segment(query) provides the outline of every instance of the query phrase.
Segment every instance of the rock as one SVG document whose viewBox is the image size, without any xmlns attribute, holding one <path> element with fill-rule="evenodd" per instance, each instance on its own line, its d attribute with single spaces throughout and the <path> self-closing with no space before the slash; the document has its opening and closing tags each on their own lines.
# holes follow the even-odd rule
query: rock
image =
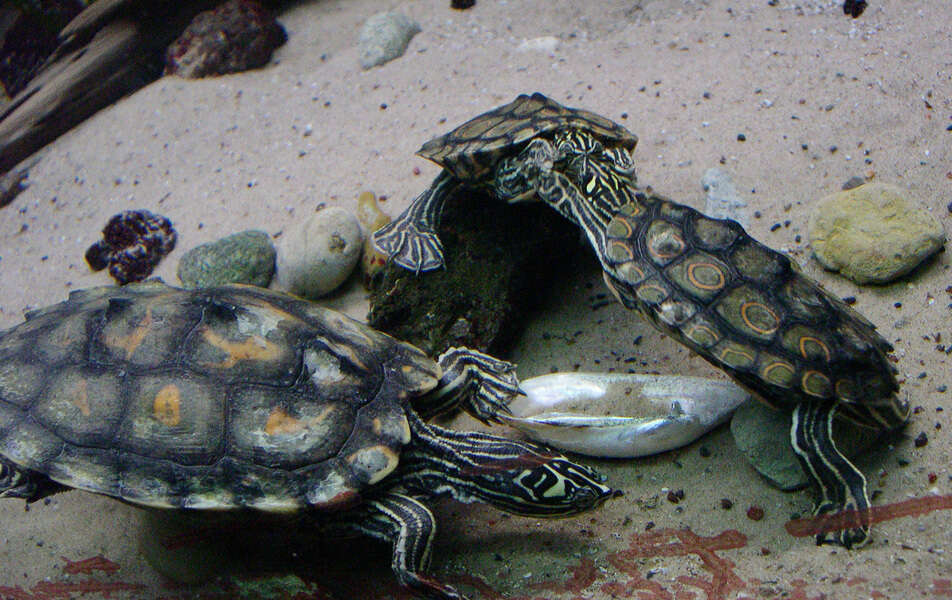
<svg viewBox="0 0 952 600">
<path fill-rule="evenodd" d="M 786 491 L 798 489 L 807 485 L 808 479 L 802 469 L 790 443 L 791 413 L 773 410 L 754 400 L 742 405 L 735 411 L 731 424 L 731 432 L 738 448 L 757 471 L 772 485 Z"/>
<path fill-rule="evenodd" d="M 178 266 L 178 276 L 185 288 L 201 288 L 236 283 L 268 287 L 274 273 L 276 252 L 266 231 L 248 230 L 191 249 L 181 259 Z"/>
<path fill-rule="evenodd" d="M 941 249 L 946 239 L 946 234 L 940 222 L 898 187 L 881 183 L 868 183 L 861 186 L 827 196 L 818 202 L 810 218 L 809 234 L 814 256 L 827 269 L 840 272 L 844 276 L 860 284 L 871 283 L 887 283 L 911 271 L 927 258 Z"/>
<path fill-rule="evenodd" d="M 738 193 L 727 171 L 714 167 L 707 170 L 701 180 L 701 185 L 706 194 L 704 213 L 710 217 L 720 219 L 731 219 L 737 222 L 746 229 L 749 225 L 749 218 L 746 211 L 747 203 Z"/>
<path fill-rule="evenodd" d="M 277 271 L 274 287 L 302 297 L 314 299 L 327 294 L 339 287 L 349 276 L 359 260 L 364 240 L 358 221 L 350 212 L 338 207 L 324 207 L 297 226 L 285 232 L 278 243 Z"/>
<path fill-rule="evenodd" d="M 359 60 L 362 68 L 366 69 L 383 64 L 403 55 L 411 39 L 421 31 L 419 24 L 401 13 L 393 11 L 370 16 L 364 24 L 359 37 L 358 46 Z"/>
<path fill-rule="evenodd" d="M 85 258 L 92 271 L 98 271 L 108 267 L 110 275 L 121 285 L 147 278 L 162 258 L 174 249 L 178 237 L 170 220 L 163 216 L 144 210 L 129 210 L 113 216 L 103 230 L 103 239 L 90 246 L 85 253 Z"/>
<path fill-rule="evenodd" d="M 365 285 L 369 285 L 372 278 L 387 264 L 387 257 L 374 246 L 371 236 L 373 232 L 379 229 L 391 221 L 391 217 L 382 211 L 378 205 L 376 196 L 372 192 L 366 191 L 359 195 L 357 205 L 357 218 L 363 228 L 365 236 L 364 248 L 361 257 L 361 269 Z"/>
<path fill-rule="evenodd" d="M 244 71 L 266 65 L 270 60 L 274 50 L 284 44 L 287 38 L 284 28 L 277 22 L 272 13 L 255 0 L 230 0 L 212 10 L 198 14 L 183 32 L 167 49 L 165 73 L 188 78 L 197 78 Z"/>
<path fill-rule="evenodd" d="M 552 55 L 557 51 L 560 43 L 558 38 L 554 36 L 543 36 L 524 40 L 516 47 L 517 51 L 533 51 L 546 53 Z"/>
<path fill-rule="evenodd" d="M 851 176 L 842 186 L 841 188 L 843 191 L 853 189 L 865 184 L 868 180 L 864 177 L 856 176 Z"/>
<path fill-rule="evenodd" d="M 368 321 L 371 326 L 416 345 L 433 357 L 453 346 L 467 346 L 502 356 L 523 329 L 527 314 L 547 295 L 551 285 L 562 274 L 570 258 L 582 253 L 577 227 L 542 203 L 523 203 L 507 205 L 478 190 L 458 190 L 447 200 L 438 233 L 444 245 L 445 268 L 418 275 L 394 264 L 387 264 L 372 281 Z"/>
<path fill-rule="evenodd" d="M 809 481 L 790 443 L 791 412 L 774 410 L 756 400 L 750 400 L 735 411 L 730 428 L 736 445 L 755 469 L 772 485 L 784 491 L 796 490 L 807 485 Z M 847 457 L 854 458 L 873 445 L 879 437 L 870 430 L 847 422 L 835 420 L 833 438 L 837 446 Z"/>
<path fill-rule="evenodd" d="M 324 597 L 323 591 L 317 584 L 306 582 L 294 574 L 272 575 L 251 579 L 233 579 L 237 597 L 241 600 L 279 600 L 297 598 L 320 598 Z"/>
</svg>

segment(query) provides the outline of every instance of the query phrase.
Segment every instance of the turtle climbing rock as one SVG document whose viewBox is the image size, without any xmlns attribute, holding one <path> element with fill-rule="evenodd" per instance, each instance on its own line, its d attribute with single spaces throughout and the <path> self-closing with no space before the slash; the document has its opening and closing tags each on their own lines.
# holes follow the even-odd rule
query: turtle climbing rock
<svg viewBox="0 0 952 600">
<path fill-rule="evenodd" d="M 512 102 L 479 116 L 448 133 L 425 143 L 418 154 L 439 164 L 443 169 L 428 189 L 415 199 L 407 210 L 396 219 L 374 233 L 373 240 L 378 249 L 400 266 L 418 272 L 436 269 L 443 265 L 442 245 L 436 233 L 445 200 L 459 187 L 473 187 L 486 189 L 497 198 L 510 202 L 538 199 L 535 194 L 539 177 L 540 145 L 547 149 L 571 144 L 572 140 L 566 134 L 584 132 L 594 145 L 588 150 L 596 152 L 623 176 L 634 178 L 634 168 L 629 152 L 637 143 L 638 138 L 623 127 L 599 115 L 583 110 L 565 107 L 539 93 L 520 95 Z M 567 217 L 567 207 L 554 206 Z"/>
<path fill-rule="evenodd" d="M 804 274 L 788 257 L 756 241 L 737 222 L 710 218 L 689 207 L 638 189 L 630 154 L 637 138 L 619 125 L 592 113 L 564 107 L 537 93 L 480 115 L 445 135 L 426 143 L 420 153 L 437 161 L 445 170 L 400 218 L 375 234 L 376 243 L 400 265 L 421 272 L 439 265 L 439 252 L 429 228 L 437 221 L 443 198 L 457 185 L 488 186 L 501 200 L 534 199 L 546 202 L 583 230 L 601 264 L 607 285 L 623 304 L 733 377 L 773 407 L 792 411 L 791 443 L 817 491 L 816 515 L 827 520 L 816 542 L 855 546 L 869 541 L 870 505 L 864 475 L 838 450 L 832 437 L 832 418 L 839 417 L 878 431 L 898 428 L 908 420 L 909 405 L 898 396 L 898 384 L 888 354 L 892 349 L 871 323 Z"/>
<path fill-rule="evenodd" d="M 434 362 L 420 351 L 338 313 L 287 295 L 252 287 L 232 286 L 186 291 L 153 281 L 73 292 L 67 301 L 29 313 L 24 323 L 0 334 L 0 496 L 35 500 L 68 487 L 110 496 L 139 506 L 186 510 L 254 509 L 270 512 L 305 512 L 329 531 L 368 534 L 393 544 L 393 569 L 400 583 L 430 598 L 459 599 L 459 592 L 424 575 L 436 524 L 426 502 L 433 497 L 448 495 L 465 502 L 482 501 L 512 513 L 536 516 L 565 516 L 595 508 L 613 494 L 596 472 L 543 446 L 484 434 L 451 431 L 425 422 L 432 415 L 460 405 L 481 419 L 490 419 L 519 389 L 512 365 L 468 349 L 451 349 Z"/>
</svg>

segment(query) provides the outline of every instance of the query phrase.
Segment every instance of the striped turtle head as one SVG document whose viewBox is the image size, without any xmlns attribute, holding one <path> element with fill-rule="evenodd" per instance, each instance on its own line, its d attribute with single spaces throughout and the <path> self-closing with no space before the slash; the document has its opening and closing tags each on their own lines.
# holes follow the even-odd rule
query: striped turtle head
<svg viewBox="0 0 952 600">
<path fill-rule="evenodd" d="M 566 517 L 597 508 L 607 499 L 616 495 L 616 491 L 604 484 L 604 477 L 593 469 L 573 461 L 553 450 L 537 444 L 512 440 L 499 441 L 496 450 L 504 450 L 504 453 L 465 468 L 461 471 L 463 491 L 477 499 L 510 513 L 526 516 L 543 517 Z"/>
<path fill-rule="evenodd" d="M 605 145 L 588 132 L 575 129 L 567 129 L 556 134 L 554 141 L 557 156 L 556 161 L 565 163 L 565 172 L 583 192 L 588 179 L 594 175 L 591 171 L 593 162 L 610 172 L 612 176 L 632 184 L 636 180 L 634 162 L 627 147 L 616 145 Z"/>
</svg>

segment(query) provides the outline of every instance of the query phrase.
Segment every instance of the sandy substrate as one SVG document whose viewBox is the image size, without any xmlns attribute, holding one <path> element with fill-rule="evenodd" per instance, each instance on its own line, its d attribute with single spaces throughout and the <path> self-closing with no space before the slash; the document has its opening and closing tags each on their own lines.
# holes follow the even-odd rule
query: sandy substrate
<svg viewBox="0 0 952 600">
<path fill-rule="evenodd" d="M 904 186 L 952 231 L 948 205 L 952 196 L 952 6 L 945 0 L 875 0 L 860 19 L 850 20 L 833 1 L 683 2 L 480 1 L 468 12 L 451 11 L 446 0 L 400 2 L 330 1 L 298 3 L 279 16 L 290 38 L 265 70 L 201 81 L 163 78 L 88 120 L 49 147 L 31 171 L 30 188 L 0 213 L 0 327 L 16 325 L 26 310 L 60 301 L 73 289 L 111 283 L 106 275 L 90 273 L 82 256 L 111 215 L 128 208 L 145 208 L 172 218 L 179 233 L 179 245 L 155 273 L 175 283 L 175 267 L 184 250 L 237 231 L 260 227 L 274 236 L 324 202 L 352 209 L 362 189 L 388 196 L 384 209 L 395 214 L 429 183 L 438 168 L 412 155 L 422 142 L 520 93 L 540 91 L 567 105 L 585 107 L 622 123 L 642 137 L 635 154 L 640 181 L 683 203 L 702 208 L 701 175 L 712 165 L 727 169 L 760 217 L 752 219 L 750 233 L 772 247 L 786 250 L 836 295 L 857 297 L 856 305 L 895 346 L 904 392 L 917 411 L 906 431 L 860 461 L 881 512 L 871 545 L 858 551 L 813 546 L 811 538 L 791 536 L 784 524 L 812 508 L 810 492 L 784 493 L 771 488 L 744 462 L 725 427 L 684 449 L 641 461 L 594 461 L 625 494 L 589 516 L 556 522 L 504 517 L 493 509 L 443 503 L 434 572 L 477 598 L 677 598 L 925 598 L 952 597 L 950 438 L 949 356 L 936 346 L 952 343 L 948 253 L 899 283 L 864 289 L 818 268 L 805 243 L 810 206 L 855 175 Z M 0 598 L 234 597 L 236 580 L 183 588 L 158 575 L 138 551 L 143 540 L 156 538 L 139 511 L 110 500 L 74 491 L 24 510 L 21 501 L 0 502 Z M 706 363 L 658 334 L 618 304 L 600 302 L 605 291 L 593 260 L 584 253 L 570 263 L 546 308 L 531 318 L 514 354 L 523 378 L 559 369 L 650 371 L 718 376 Z M 311 598 L 397 598 L 386 549 L 376 544 L 351 544 L 317 553 L 308 541 L 285 544 L 279 530 L 258 544 L 269 570 L 302 577 L 296 590 Z M 423 26 L 403 57 L 378 68 L 360 71 L 355 44 L 360 25 L 371 14 L 392 8 L 404 11 Z M 363 319 L 367 307 L 363 289 L 355 284 L 326 303 Z M 546 35 L 559 39 L 554 51 L 518 50 L 523 41 Z M 677 505 L 667 500 L 667 491 L 681 489 L 685 496 Z M 764 509 L 762 521 L 747 518 L 751 505 Z M 920 448 L 912 440 L 922 431 L 929 441 Z M 476 427 L 466 416 L 454 425 Z"/>
</svg>

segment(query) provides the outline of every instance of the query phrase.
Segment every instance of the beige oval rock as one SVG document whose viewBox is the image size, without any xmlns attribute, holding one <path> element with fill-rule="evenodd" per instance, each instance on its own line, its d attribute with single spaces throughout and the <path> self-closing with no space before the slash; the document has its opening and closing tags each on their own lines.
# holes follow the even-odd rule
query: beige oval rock
<svg viewBox="0 0 952 600">
<path fill-rule="evenodd" d="M 326 207 L 313 214 L 304 222 L 286 231 L 278 242 L 277 271 L 273 287 L 306 298 L 314 299 L 332 292 L 348 278 L 360 257 L 364 239 L 356 218 L 350 212 L 338 207 Z"/>
<path fill-rule="evenodd" d="M 942 224 L 917 202 L 911 199 L 906 191 L 893 185 L 881 183 L 868 183 L 852 189 L 836 193 L 822 198 L 815 207 L 809 223 L 809 236 L 814 256 L 827 269 L 840 272 L 844 276 L 860 284 L 871 283 L 887 283 L 911 271 L 924 260 L 941 249 L 947 237 Z"/>
</svg>

